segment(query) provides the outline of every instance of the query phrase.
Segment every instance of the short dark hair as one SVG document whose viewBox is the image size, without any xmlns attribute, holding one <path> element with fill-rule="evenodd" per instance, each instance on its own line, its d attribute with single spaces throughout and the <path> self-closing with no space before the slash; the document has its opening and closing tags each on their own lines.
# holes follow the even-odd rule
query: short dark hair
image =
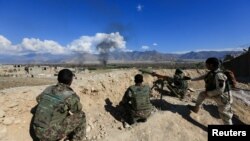
<svg viewBox="0 0 250 141">
<path fill-rule="evenodd" d="M 211 64 L 216 68 L 218 68 L 220 63 L 218 59 L 214 57 L 210 57 L 212 58 L 208 58 L 206 61 L 206 64 Z"/>
<path fill-rule="evenodd" d="M 73 72 L 68 69 L 61 69 L 63 70 L 59 71 L 58 78 L 59 79 L 57 79 L 59 83 L 61 83 L 69 85 L 71 84 L 74 74 L 72 73 Z"/>
<path fill-rule="evenodd" d="M 137 74 L 136 76 L 135 74 L 134 81 L 136 83 L 142 83 L 143 81 L 143 76 L 141 74 Z"/>
</svg>

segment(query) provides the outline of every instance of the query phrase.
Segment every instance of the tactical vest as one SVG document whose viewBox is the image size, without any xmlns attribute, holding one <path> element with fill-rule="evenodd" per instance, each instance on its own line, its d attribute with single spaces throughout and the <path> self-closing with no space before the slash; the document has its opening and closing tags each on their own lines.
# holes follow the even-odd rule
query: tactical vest
<svg viewBox="0 0 250 141">
<path fill-rule="evenodd" d="M 43 92 L 39 103 L 38 104 L 37 109 L 35 114 L 34 123 L 35 125 L 40 127 L 45 128 L 49 127 L 49 125 L 57 124 L 62 122 L 66 117 L 68 114 L 68 108 L 65 102 L 66 99 L 73 94 L 71 91 L 60 91 L 56 90 L 56 87 L 58 86 L 52 86 L 51 90 Z"/>
<path fill-rule="evenodd" d="M 131 105 L 133 110 L 138 111 L 144 110 L 148 110 L 152 108 L 152 106 L 150 102 L 150 95 L 149 97 L 150 92 L 150 88 L 147 86 L 132 86 L 129 88 L 132 94 L 131 101 L 132 102 Z"/>
<path fill-rule="evenodd" d="M 215 71 L 210 71 L 206 76 L 204 80 L 205 80 L 205 85 L 206 91 L 211 91 L 216 89 L 216 82 L 215 77 L 217 73 L 221 73 L 225 74 L 221 71 L 213 72 Z M 230 90 L 230 86 L 228 80 L 228 78 L 225 82 L 226 85 L 225 88 L 224 92 L 228 92 Z"/>
</svg>

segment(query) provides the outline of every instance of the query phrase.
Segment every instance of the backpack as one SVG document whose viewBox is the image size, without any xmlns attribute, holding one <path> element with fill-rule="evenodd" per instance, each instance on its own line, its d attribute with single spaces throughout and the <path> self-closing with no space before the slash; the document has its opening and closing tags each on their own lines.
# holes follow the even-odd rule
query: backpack
<svg viewBox="0 0 250 141">
<path fill-rule="evenodd" d="M 150 93 L 150 88 L 147 86 L 132 86 L 128 89 L 130 90 L 132 94 L 131 101 L 132 102 L 131 105 L 133 110 L 138 111 L 151 109 L 150 97 L 149 95 Z"/>
<path fill-rule="evenodd" d="M 65 101 L 68 97 L 72 95 L 72 93 L 68 91 L 62 91 L 54 90 L 57 88 L 54 86 L 50 90 L 46 90 L 40 95 L 42 95 L 37 107 L 34 119 L 34 123 L 35 125 L 40 127 L 45 128 L 49 127 L 49 125 L 56 124 L 62 122 L 68 114 L 68 108 L 65 102 Z"/>
<path fill-rule="evenodd" d="M 226 92 L 230 90 L 232 89 L 230 88 L 236 88 L 236 84 L 237 82 L 236 80 L 233 72 L 229 70 L 221 70 L 217 72 L 209 72 L 205 78 L 206 86 L 206 90 L 212 90 L 216 88 L 215 84 L 214 83 L 215 75 L 218 73 L 222 73 L 227 76 L 225 91 Z"/>
<path fill-rule="evenodd" d="M 227 80 L 231 88 L 236 88 L 237 83 L 234 73 L 230 70 L 227 69 L 222 72 L 227 76 Z"/>
</svg>

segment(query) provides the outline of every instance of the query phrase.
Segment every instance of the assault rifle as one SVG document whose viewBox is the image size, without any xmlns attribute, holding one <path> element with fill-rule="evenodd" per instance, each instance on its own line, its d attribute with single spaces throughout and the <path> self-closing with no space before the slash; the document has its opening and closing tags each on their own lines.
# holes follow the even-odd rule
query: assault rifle
<svg viewBox="0 0 250 141">
<path fill-rule="evenodd" d="M 165 80 L 171 79 L 171 77 L 158 74 L 151 70 L 147 69 L 139 69 L 139 71 L 143 73 L 153 75 L 151 76 L 156 76 L 158 78 L 167 79 Z M 185 76 L 184 75 L 183 80 L 191 80 L 191 77 Z"/>
</svg>

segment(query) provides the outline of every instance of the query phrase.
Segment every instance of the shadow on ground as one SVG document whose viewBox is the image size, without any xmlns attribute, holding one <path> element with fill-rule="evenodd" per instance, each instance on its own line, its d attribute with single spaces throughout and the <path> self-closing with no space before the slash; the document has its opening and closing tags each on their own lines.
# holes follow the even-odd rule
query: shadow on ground
<svg viewBox="0 0 250 141">
<path fill-rule="evenodd" d="M 215 118 L 220 119 L 220 118 L 217 106 L 215 105 L 207 105 L 203 104 L 204 111 L 205 109 L 211 116 Z M 233 124 L 239 125 L 243 125 L 247 123 L 242 122 L 237 115 L 233 115 L 233 116 L 232 120 Z"/>
<path fill-rule="evenodd" d="M 122 108 L 123 107 L 118 105 L 114 106 L 112 102 L 109 98 L 106 98 L 105 101 L 106 105 L 104 105 L 105 110 L 111 114 L 116 120 L 122 122 L 124 118 L 124 111 L 123 113 L 124 109 Z"/>
<path fill-rule="evenodd" d="M 34 141 L 38 141 L 40 140 L 36 137 L 34 129 L 32 125 L 32 124 L 34 120 L 34 116 L 37 106 L 37 105 L 33 107 L 30 112 L 31 112 L 32 116 L 33 114 L 30 124 L 29 131 L 30 135 L 33 140 Z"/>
<path fill-rule="evenodd" d="M 171 112 L 180 114 L 183 118 L 191 123 L 196 126 L 200 128 L 205 131 L 207 131 L 207 127 L 193 119 L 190 115 L 191 112 L 186 105 L 177 105 L 169 103 L 163 99 L 162 100 L 158 99 L 153 99 L 155 100 L 151 100 L 152 104 L 158 109 L 162 110 L 163 111 L 171 111 Z"/>
<path fill-rule="evenodd" d="M 164 96 L 177 97 L 169 91 L 167 90 L 155 88 L 154 90 L 156 91 L 163 96 Z"/>
</svg>

